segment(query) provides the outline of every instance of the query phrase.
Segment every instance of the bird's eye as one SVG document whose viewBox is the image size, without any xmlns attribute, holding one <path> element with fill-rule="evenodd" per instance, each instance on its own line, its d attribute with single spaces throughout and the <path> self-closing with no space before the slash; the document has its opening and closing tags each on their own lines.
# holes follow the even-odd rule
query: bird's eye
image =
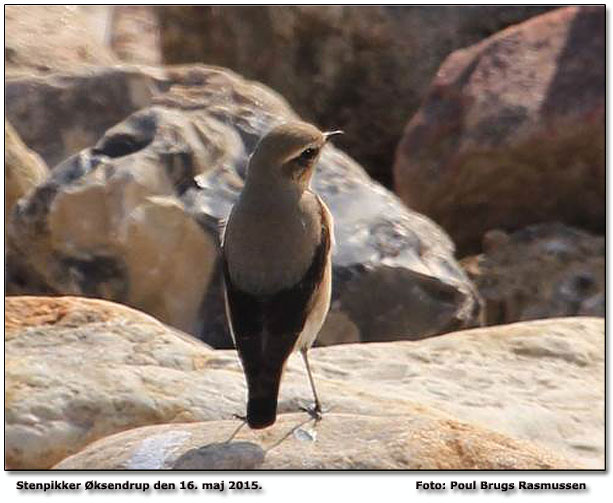
<svg viewBox="0 0 613 503">
<path fill-rule="evenodd" d="M 318 155 L 319 151 L 317 148 L 306 148 L 300 155 L 297 159 L 299 163 L 303 164 L 307 164 L 311 161 Z"/>
</svg>

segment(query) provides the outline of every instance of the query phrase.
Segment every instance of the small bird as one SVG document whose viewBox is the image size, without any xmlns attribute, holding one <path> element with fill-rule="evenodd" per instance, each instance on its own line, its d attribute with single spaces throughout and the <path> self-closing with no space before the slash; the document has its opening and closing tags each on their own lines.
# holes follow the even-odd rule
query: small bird
<svg viewBox="0 0 613 503">
<path fill-rule="evenodd" d="M 328 312 L 331 294 L 331 252 L 334 240 L 332 215 L 320 197 L 310 189 L 310 182 L 323 147 L 331 136 L 342 132 L 338 131 L 323 133 L 314 126 L 303 122 L 289 122 L 274 128 L 260 140 L 250 158 L 244 187 L 237 202 L 232 209 L 222 237 L 222 259 L 224 276 L 226 312 L 231 332 L 243 366 L 248 388 L 247 424 L 255 430 L 272 425 L 276 419 L 279 387 L 286 360 L 293 351 L 301 350 L 314 398 L 314 407 L 307 410 L 318 420 L 322 413 L 306 353 L 315 340 Z"/>
</svg>

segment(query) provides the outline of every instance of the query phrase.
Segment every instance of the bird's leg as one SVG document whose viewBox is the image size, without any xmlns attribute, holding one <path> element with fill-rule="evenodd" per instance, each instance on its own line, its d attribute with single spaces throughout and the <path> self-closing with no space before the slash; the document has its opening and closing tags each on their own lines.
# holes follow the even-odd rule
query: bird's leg
<svg viewBox="0 0 613 503">
<path fill-rule="evenodd" d="M 323 416 L 323 412 L 321 406 L 315 387 L 310 367 L 307 356 L 307 349 L 302 347 L 301 352 L 306 368 L 311 388 L 313 393 L 314 399 L 314 407 L 308 407 L 302 408 L 312 416 L 315 421 L 320 421 Z"/>
<path fill-rule="evenodd" d="M 238 433 L 247 422 L 246 416 L 242 416 L 237 414 L 233 414 L 233 417 L 241 421 L 241 423 L 232 434 L 225 443 L 229 443 L 235 438 Z"/>
</svg>

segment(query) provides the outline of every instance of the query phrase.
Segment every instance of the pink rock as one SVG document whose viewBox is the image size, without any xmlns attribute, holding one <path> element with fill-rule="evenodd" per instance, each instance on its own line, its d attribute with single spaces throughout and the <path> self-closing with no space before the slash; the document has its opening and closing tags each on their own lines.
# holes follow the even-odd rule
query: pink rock
<svg viewBox="0 0 613 503">
<path fill-rule="evenodd" d="M 506 29 L 480 43 L 452 53 L 441 66 L 420 109 L 408 124 L 397 150 L 394 171 L 396 190 L 407 205 L 433 218 L 451 234 L 461 254 L 478 249 L 483 233 L 492 228 L 515 229 L 546 220 L 557 220 L 599 232 L 604 230 L 605 200 L 604 110 L 605 70 L 605 10 L 601 7 L 570 7 L 559 9 Z"/>
</svg>

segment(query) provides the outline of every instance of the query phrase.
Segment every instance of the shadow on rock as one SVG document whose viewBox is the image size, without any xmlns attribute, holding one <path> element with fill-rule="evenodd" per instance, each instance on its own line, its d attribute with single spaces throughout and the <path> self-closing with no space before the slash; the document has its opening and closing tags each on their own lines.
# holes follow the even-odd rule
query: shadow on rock
<svg viewBox="0 0 613 503">
<path fill-rule="evenodd" d="M 265 451 L 257 444 L 251 442 L 239 441 L 227 443 L 225 442 L 208 444 L 201 447 L 189 450 L 177 459 L 172 468 L 175 470 L 240 470 L 255 469 L 263 464 L 265 456 Z"/>
</svg>

